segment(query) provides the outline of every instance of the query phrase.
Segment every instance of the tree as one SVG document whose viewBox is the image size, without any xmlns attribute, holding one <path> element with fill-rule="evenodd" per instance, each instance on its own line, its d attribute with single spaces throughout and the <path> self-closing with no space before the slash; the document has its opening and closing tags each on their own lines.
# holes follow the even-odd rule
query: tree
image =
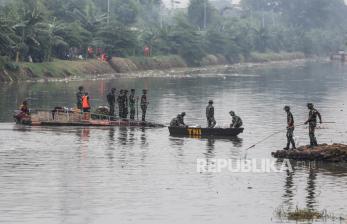
<svg viewBox="0 0 347 224">
<path fill-rule="evenodd" d="M 205 54 L 202 48 L 202 35 L 195 30 L 188 22 L 184 17 L 176 17 L 176 23 L 173 28 L 173 32 L 170 34 L 169 39 L 170 48 L 171 53 L 181 55 L 189 64 L 194 65 L 199 65 L 202 59 Z"/>
<path fill-rule="evenodd" d="M 118 56 L 128 56 L 133 55 L 137 46 L 136 36 L 135 33 L 121 24 L 117 23 L 113 23 L 109 24 L 106 24 L 100 28 L 97 32 L 95 37 L 92 43 L 95 46 L 101 47 L 107 51 L 110 54 Z"/>
<path fill-rule="evenodd" d="M 190 23 L 194 26 L 199 27 L 200 30 L 205 29 L 206 29 L 208 25 L 212 23 L 216 13 L 216 11 L 213 7 L 208 0 L 190 0 L 190 3 L 188 7 L 188 19 Z"/>
</svg>

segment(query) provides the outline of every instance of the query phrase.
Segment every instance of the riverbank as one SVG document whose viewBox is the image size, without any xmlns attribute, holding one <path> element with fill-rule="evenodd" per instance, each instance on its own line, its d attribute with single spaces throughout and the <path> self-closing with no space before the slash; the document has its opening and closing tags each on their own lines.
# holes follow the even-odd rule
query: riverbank
<svg viewBox="0 0 347 224">
<path fill-rule="evenodd" d="M 191 68 L 185 60 L 179 56 L 175 55 L 170 55 L 170 56 L 140 57 L 120 58 L 115 56 L 110 62 L 101 61 L 96 59 L 69 61 L 56 59 L 52 62 L 38 63 L 10 63 L 2 69 L 0 69 L 0 82 L 27 81 L 50 81 L 70 79 L 71 80 L 96 78 L 102 76 L 113 75 L 117 74 L 119 77 L 123 74 L 136 73 L 151 70 L 166 70 Z M 237 66 L 244 65 L 244 67 L 248 67 L 250 63 L 254 64 L 255 63 L 264 64 L 281 61 L 303 60 L 306 56 L 302 53 L 289 53 L 284 52 L 280 53 L 252 53 L 247 60 L 243 59 L 237 64 L 229 62 L 223 55 L 208 55 L 203 58 L 201 62 L 201 66 L 197 68 L 192 68 L 193 71 L 196 70 L 200 71 L 208 66 L 216 66 L 220 65 L 227 66 Z"/>
</svg>

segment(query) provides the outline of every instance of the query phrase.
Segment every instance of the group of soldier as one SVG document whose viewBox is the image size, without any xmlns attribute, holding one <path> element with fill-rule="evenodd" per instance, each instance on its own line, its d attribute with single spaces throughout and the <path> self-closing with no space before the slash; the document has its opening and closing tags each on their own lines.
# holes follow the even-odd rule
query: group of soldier
<svg viewBox="0 0 347 224">
<path fill-rule="evenodd" d="M 117 101 L 119 112 L 119 118 L 126 119 L 128 118 L 129 111 L 130 113 L 130 119 L 133 120 L 135 119 L 136 107 L 138 103 L 139 98 L 135 95 L 135 89 L 131 89 L 129 97 L 128 94 L 128 90 L 122 89 L 119 92 L 118 96 L 117 97 L 116 89 L 112 88 L 110 92 L 107 96 L 107 100 L 109 105 L 110 110 L 110 114 L 109 115 L 114 117 L 115 115 L 115 106 Z M 147 91 L 148 90 L 144 89 L 141 98 L 140 104 L 142 112 L 142 121 L 145 121 L 146 117 L 147 108 L 149 103 L 147 97 Z"/>
<path fill-rule="evenodd" d="M 318 146 L 317 140 L 315 134 L 315 130 L 317 125 L 317 121 L 319 118 L 319 122 L 322 123 L 322 119 L 321 115 L 318 110 L 315 109 L 313 103 L 307 103 L 307 107 L 309 110 L 309 114 L 308 118 L 304 124 L 309 124 L 309 131 L 310 147 Z M 294 118 L 289 106 L 284 106 L 284 110 L 287 114 L 287 131 L 286 135 L 287 139 L 287 144 L 284 150 L 289 150 L 291 144 L 292 148 L 290 149 L 296 149 L 294 138 L 294 131 L 295 127 L 294 122 Z M 206 108 L 206 112 L 207 124 L 208 128 L 214 128 L 216 124 L 216 121 L 214 117 L 214 109 L 213 102 L 214 101 L 210 100 Z M 183 112 L 177 115 L 177 117 L 173 118 L 170 123 L 170 127 L 188 127 L 184 122 L 184 118 L 187 113 Z M 230 111 L 229 113 L 232 118 L 232 123 L 230 124 L 230 128 L 238 128 L 242 127 L 243 123 L 241 118 L 236 115 L 234 111 Z"/>
<path fill-rule="evenodd" d="M 117 96 L 116 88 L 112 88 L 110 92 L 107 96 L 107 100 L 110 108 L 109 113 L 110 117 L 115 117 L 115 108 L 116 102 L 118 103 L 119 113 L 119 118 L 127 119 L 130 111 L 130 119 L 135 120 L 136 106 L 138 103 L 139 97 L 135 96 L 135 89 L 131 89 L 129 97 L 128 94 L 128 90 L 121 89 Z M 308 103 L 307 107 L 309 110 L 309 116 L 304 125 L 309 124 L 309 130 L 310 148 L 318 145 L 315 135 L 315 131 L 317 124 L 317 118 L 319 118 L 319 122 L 322 123 L 321 114 L 314 107 L 313 103 Z M 296 149 L 294 138 L 293 139 L 295 126 L 294 123 L 294 118 L 289 106 L 285 106 L 284 110 L 287 114 L 287 131 L 286 135 L 287 139 L 287 144 L 284 150 L 289 150 L 291 144 L 292 149 Z M 77 107 L 85 112 L 89 112 L 90 108 L 89 98 L 88 93 L 85 92 L 83 86 L 80 86 L 76 95 L 77 97 Z M 214 115 L 214 110 L 213 101 L 209 100 L 206 110 L 207 128 L 214 128 L 216 125 L 216 121 Z M 182 112 L 170 121 L 170 127 L 188 127 L 183 120 L 187 113 Z M 147 109 L 149 103 L 147 97 L 147 91 L 145 88 L 141 97 L 140 105 L 142 113 L 142 121 L 145 121 Z M 232 118 L 232 123 L 230 124 L 230 128 L 240 128 L 243 124 L 242 119 L 236 115 L 234 111 L 230 111 L 229 113 Z M 23 109 L 26 105 L 23 102 Z"/>
<path fill-rule="evenodd" d="M 209 128 L 214 128 L 216 125 L 216 121 L 214 117 L 214 111 L 213 100 L 209 100 L 208 104 L 206 108 L 206 112 L 207 126 Z M 184 122 L 184 117 L 186 114 L 185 112 L 181 112 L 183 113 L 177 115 L 177 117 L 173 118 L 170 123 L 170 126 L 173 127 L 187 127 Z M 230 111 L 229 113 L 232 118 L 232 123 L 230 124 L 230 128 L 238 128 L 242 127 L 243 123 L 241 118 L 240 117 L 236 115 L 234 111 Z"/>
<path fill-rule="evenodd" d="M 139 97 L 135 97 L 135 89 L 131 89 L 129 97 L 128 94 L 128 90 L 121 89 L 117 96 L 116 88 L 112 88 L 110 92 L 107 95 L 107 101 L 109 105 L 109 116 L 116 118 L 115 109 L 116 103 L 117 101 L 119 112 L 119 118 L 123 119 L 127 119 L 130 111 L 130 119 L 135 120 L 136 106 L 138 103 Z M 90 112 L 90 106 L 88 93 L 85 92 L 83 86 L 79 86 L 79 90 L 76 94 L 77 98 L 77 108 L 82 110 L 84 112 Z M 140 105 L 142 112 L 142 121 L 144 122 L 146 119 L 146 115 L 148 104 L 149 104 L 147 96 L 147 91 L 145 88 L 141 97 Z"/>
<path fill-rule="evenodd" d="M 317 146 L 318 146 L 317 140 L 315 136 L 315 131 L 317 124 L 317 118 L 319 118 L 319 122 L 322 123 L 322 120 L 321 115 L 318 110 L 315 109 L 313 104 L 308 102 L 307 107 L 309 110 L 309 116 L 307 120 L 306 120 L 304 124 L 309 124 L 309 132 L 310 146 L 311 148 Z M 290 146 L 291 145 L 292 145 L 292 149 L 296 149 L 294 138 L 293 138 L 295 126 L 294 123 L 294 119 L 289 106 L 285 106 L 284 109 L 287 114 L 287 131 L 286 135 L 287 139 L 287 144 L 284 150 L 289 150 Z"/>
</svg>

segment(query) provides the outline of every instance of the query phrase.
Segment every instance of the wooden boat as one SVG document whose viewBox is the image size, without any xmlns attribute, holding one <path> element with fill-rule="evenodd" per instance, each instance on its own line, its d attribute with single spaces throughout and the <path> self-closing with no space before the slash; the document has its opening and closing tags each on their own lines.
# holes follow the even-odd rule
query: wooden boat
<svg viewBox="0 0 347 224">
<path fill-rule="evenodd" d="M 114 117 L 106 115 L 97 114 L 89 113 L 84 113 L 73 111 L 65 110 L 55 110 L 51 111 L 47 110 L 33 110 L 30 115 L 21 114 L 20 111 L 16 111 L 14 117 L 17 124 L 33 126 L 94 126 L 98 127 L 103 126 L 126 126 L 149 127 L 165 127 L 164 125 L 148 121 L 144 122 L 136 120 L 125 119 L 121 119 Z"/>
<path fill-rule="evenodd" d="M 217 137 L 234 137 L 238 135 L 243 132 L 244 128 L 211 128 L 191 127 L 168 127 L 169 129 L 170 135 L 175 136 L 179 136 L 200 137 L 212 137 L 210 136 Z"/>
</svg>

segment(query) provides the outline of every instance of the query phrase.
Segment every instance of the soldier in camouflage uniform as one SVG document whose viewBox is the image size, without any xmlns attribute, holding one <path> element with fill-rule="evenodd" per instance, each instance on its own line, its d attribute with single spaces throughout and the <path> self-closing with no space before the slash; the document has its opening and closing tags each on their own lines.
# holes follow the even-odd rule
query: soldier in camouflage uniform
<svg viewBox="0 0 347 224">
<path fill-rule="evenodd" d="M 112 88 L 110 93 L 107 95 L 107 99 L 109 106 L 110 110 L 109 114 L 110 116 L 114 116 L 116 98 L 115 94 L 116 90 L 115 88 Z"/>
<path fill-rule="evenodd" d="M 147 108 L 149 103 L 147 99 L 147 91 L 145 88 L 143 91 L 143 94 L 141 98 L 141 104 L 140 102 L 142 113 L 142 121 L 144 122 L 146 118 L 146 114 Z"/>
<path fill-rule="evenodd" d="M 180 125 L 179 121 L 181 118 L 180 119 L 181 115 L 180 114 L 178 115 L 174 118 L 172 119 L 170 123 L 170 127 L 179 127 Z"/>
<path fill-rule="evenodd" d="M 310 147 L 318 146 L 317 141 L 315 135 L 315 130 L 317 122 L 317 115 L 321 124 L 322 122 L 321 114 L 315 109 L 313 104 L 312 103 L 308 103 L 307 106 L 309 110 L 309 117 L 307 121 L 304 123 L 307 124 L 308 122 L 309 126 L 309 131 L 310 143 Z"/>
<path fill-rule="evenodd" d="M 133 120 L 135 119 L 135 111 L 136 113 L 135 106 L 135 102 L 136 104 L 135 99 L 136 101 L 135 94 L 135 89 L 131 89 L 131 92 L 129 98 L 130 115 L 130 119 Z"/>
<path fill-rule="evenodd" d="M 177 117 L 178 119 L 179 125 L 183 127 L 187 127 L 187 126 L 184 121 L 184 118 L 186 114 L 187 113 L 183 112 L 182 113 L 178 115 L 181 115 Z"/>
<path fill-rule="evenodd" d="M 123 102 L 124 100 L 123 104 L 124 108 L 123 113 L 123 118 L 126 119 L 127 119 L 129 113 L 128 106 L 129 105 L 128 101 L 129 103 L 128 98 L 128 90 L 124 90 L 124 98 Z"/>
<path fill-rule="evenodd" d="M 287 114 L 287 131 L 286 135 L 287 139 L 287 146 L 283 149 L 285 150 L 289 150 L 290 144 L 292 144 L 292 149 L 296 149 L 295 144 L 295 142 L 293 138 L 294 127 L 294 119 L 289 106 L 285 106 L 284 109 L 284 110 Z"/>
<path fill-rule="evenodd" d="M 214 116 L 214 111 L 213 102 L 214 101 L 210 100 L 208 106 L 206 108 L 206 115 L 208 126 L 208 128 L 214 128 L 216 124 L 216 122 Z"/>
<path fill-rule="evenodd" d="M 232 124 L 230 124 L 230 128 L 240 128 L 243 124 L 242 119 L 238 116 L 236 115 L 234 111 L 230 111 L 229 113 L 232 117 Z"/>
<path fill-rule="evenodd" d="M 121 89 L 117 98 L 117 101 L 119 109 L 119 117 L 122 118 L 123 118 L 124 109 L 123 105 L 124 107 L 123 99 L 124 101 L 124 91 L 122 90 Z"/>
<path fill-rule="evenodd" d="M 84 88 L 83 86 L 79 86 L 78 90 L 79 89 L 80 90 L 76 93 L 77 103 L 77 108 L 81 110 L 82 110 L 82 96 L 83 98 L 85 91 L 84 93 Z"/>
</svg>

